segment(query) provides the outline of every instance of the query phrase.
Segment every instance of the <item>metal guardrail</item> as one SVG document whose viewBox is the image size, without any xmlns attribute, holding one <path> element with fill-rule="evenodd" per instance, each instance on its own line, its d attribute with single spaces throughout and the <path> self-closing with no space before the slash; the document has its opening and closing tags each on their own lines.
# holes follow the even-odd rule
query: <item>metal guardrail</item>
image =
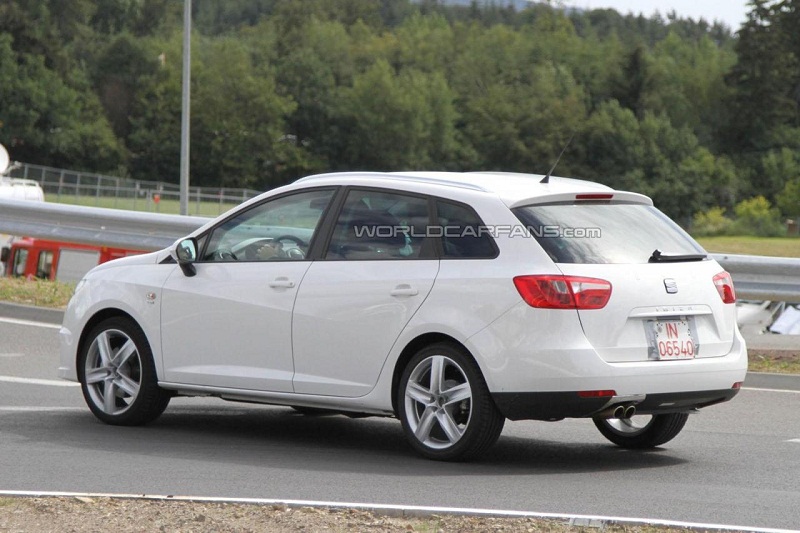
<svg viewBox="0 0 800 533">
<path fill-rule="evenodd" d="M 733 277 L 737 298 L 742 299 L 762 301 L 781 301 L 791 303 L 800 303 L 800 258 L 793 258 L 724 254 L 711 254 Z"/>
<path fill-rule="evenodd" d="M 181 237 L 190 233 L 210 220 L 210 218 L 138 212 L 113 209 L 5 199 L 0 199 L 0 233 L 81 243 L 144 250 L 158 250 L 168 246 Z"/>
<path fill-rule="evenodd" d="M 211 219 L 207 218 L 136 212 L 113 209 L 0 199 L 0 233 L 54 239 L 73 242 L 148 250 L 161 249 L 170 245 L 179 238 L 190 233 Z M 738 298 L 752 300 L 767 300 L 800 303 L 800 258 L 787 258 L 723 254 L 711 254 L 732 275 Z"/>
</svg>

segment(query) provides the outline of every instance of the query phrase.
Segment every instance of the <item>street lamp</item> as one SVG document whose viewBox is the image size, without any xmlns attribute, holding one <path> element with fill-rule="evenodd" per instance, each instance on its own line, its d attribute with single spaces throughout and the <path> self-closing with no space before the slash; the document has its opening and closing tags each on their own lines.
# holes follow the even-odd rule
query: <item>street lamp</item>
<svg viewBox="0 0 800 533">
<path fill-rule="evenodd" d="M 191 0 L 184 0 L 184 28 L 183 51 L 182 92 L 181 146 L 180 163 L 180 215 L 188 215 L 189 181 L 189 156 L 190 140 L 189 136 L 190 126 L 190 92 L 191 70 L 191 15 L 192 5 Z"/>
</svg>

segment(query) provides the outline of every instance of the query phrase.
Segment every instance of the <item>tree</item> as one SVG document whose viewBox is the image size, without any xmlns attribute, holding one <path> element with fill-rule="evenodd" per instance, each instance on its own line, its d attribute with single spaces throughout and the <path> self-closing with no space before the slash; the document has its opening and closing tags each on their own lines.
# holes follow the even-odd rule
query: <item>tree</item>
<svg viewBox="0 0 800 533">
<path fill-rule="evenodd" d="M 746 22 L 740 31 L 736 49 L 738 61 L 727 80 L 734 90 L 731 102 L 735 112 L 727 129 L 729 148 L 733 151 L 760 152 L 775 147 L 771 134 L 782 126 L 800 126 L 798 111 L 798 100 L 800 94 L 795 94 L 800 78 L 800 56 L 790 47 L 797 27 L 790 28 L 781 23 L 786 20 L 783 8 L 799 2 L 782 2 L 773 5 L 767 0 L 750 0 L 751 9 Z"/>
<path fill-rule="evenodd" d="M 257 75 L 248 49 L 238 40 L 224 38 L 212 41 L 201 40 L 197 49 L 199 63 L 195 66 L 193 78 L 192 149 L 192 177 L 198 185 L 262 188 L 283 184 L 283 171 L 288 158 L 293 158 L 297 146 L 287 141 L 284 117 L 294 111 L 295 105 L 291 99 L 277 95 L 274 76 Z"/>
<path fill-rule="evenodd" d="M 131 130 L 131 119 L 137 90 L 143 80 L 149 80 L 155 75 L 159 65 L 163 65 L 167 59 L 165 54 L 126 33 L 121 33 L 107 45 L 96 60 L 93 75 L 95 89 L 116 135 L 122 139 L 127 138 Z M 158 60 L 160 54 L 164 61 Z"/>
<path fill-rule="evenodd" d="M 602 106 L 591 116 L 578 143 L 585 148 L 583 172 L 585 176 L 616 188 L 638 191 L 651 196 L 656 205 L 672 217 L 688 225 L 693 214 L 714 205 L 729 205 L 736 185 L 736 172 L 727 160 L 718 158 L 701 146 L 689 128 L 675 128 L 665 115 L 657 115 L 647 112 L 640 122 L 631 111 L 613 101 Z"/>
<path fill-rule="evenodd" d="M 18 55 L 12 48 L 12 38 L 8 35 L 0 35 L 0 94 L 2 98 L 0 109 L 0 142 L 10 148 L 14 158 L 18 160 L 56 166 L 69 166 L 100 171 L 116 169 L 122 161 L 122 151 L 102 113 L 100 106 L 92 93 L 80 93 L 64 83 L 57 73 L 46 67 L 44 57 L 23 53 Z"/>
<path fill-rule="evenodd" d="M 339 93 L 340 102 L 337 115 L 343 142 L 340 155 L 334 161 L 343 167 L 377 170 L 389 170 L 439 168 L 443 169 L 452 168 L 457 164 L 457 145 L 454 126 L 457 115 L 453 103 L 454 95 L 440 74 L 429 75 L 410 68 L 396 75 L 386 60 L 380 60 L 365 72 L 355 77 L 352 88 L 344 88 Z"/>
</svg>

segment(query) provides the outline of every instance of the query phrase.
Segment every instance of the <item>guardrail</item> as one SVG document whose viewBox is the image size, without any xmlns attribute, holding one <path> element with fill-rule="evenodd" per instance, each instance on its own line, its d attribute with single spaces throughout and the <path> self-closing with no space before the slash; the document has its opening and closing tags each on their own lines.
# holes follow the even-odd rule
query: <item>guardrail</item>
<svg viewBox="0 0 800 533">
<path fill-rule="evenodd" d="M 208 218 L 136 212 L 113 209 L 0 199 L 0 233 L 28 236 L 99 245 L 152 250 L 161 249 L 170 245 L 179 238 L 190 233 L 210 220 Z M 724 254 L 711 254 L 732 275 L 738 298 L 752 300 L 767 300 L 800 303 L 800 258 L 787 258 Z"/>
<path fill-rule="evenodd" d="M 725 254 L 711 254 L 732 276 L 738 299 L 781 301 L 791 303 L 800 303 L 800 258 L 791 258 Z"/>
<path fill-rule="evenodd" d="M 147 250 L 158 250 L 170 245 L 179 238 L 190 233 L 210 220 L 209 218 L 128 211 L 124 210 L 5 199 L 0 199 L 0 233 L 41 238 L 88 244 Z"/>
</svg>

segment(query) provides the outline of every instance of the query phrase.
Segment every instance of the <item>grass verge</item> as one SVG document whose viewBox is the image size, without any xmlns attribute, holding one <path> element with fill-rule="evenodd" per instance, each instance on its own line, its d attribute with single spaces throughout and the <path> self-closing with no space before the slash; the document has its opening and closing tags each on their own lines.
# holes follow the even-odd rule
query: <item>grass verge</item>
<svg viewBox="0 0 800 533">
<path fill-rule="evenodd" d="M 180 214 L 180 204 L 178 200 L 164 199 L 157 203 L 147 198 L 130 198 L 94 197 L 82 196 L 78 197 L 65 195 L 61 197 L 50 194 L 45 196 L 48 202 L 82 206 L 99 207 L 134 211 L 170 214 Z M 242 203 L 240 202 L 218 202 L 206 201 L 198 202 L 189 200 L 188 210 L 190 215 L 198 216 L 215 217 Z M 246 197 L 240 201 L 246 201 Z"/>
<path fill-rule="evenodd" d="M 748 370 L 752 372 L 760 372 L 786 374 L 795 374 L 800 375 L 800 349 L 796 352 L 783 351 L 749 350 L 748 355 L 749 362 L 748 366 Z"/>
<path fill-rule="evenodd" d="M 794 237 L 776 237 L 734 236 L 720 236 L 716 237 L 700 237 L 695 239 L 710 253 L 721 253 L 785 257 L 800 257 L 800 238 Z"/>
<path fill-rule="evenodd" d="M 45 280 L 29 280 L 22 278 L 9 278 L 1 277 L 0 282 L 0 301 L 49 308 L 65 308 L 74 290 L 74 284 L 69 284 Z"/>
</svg>

